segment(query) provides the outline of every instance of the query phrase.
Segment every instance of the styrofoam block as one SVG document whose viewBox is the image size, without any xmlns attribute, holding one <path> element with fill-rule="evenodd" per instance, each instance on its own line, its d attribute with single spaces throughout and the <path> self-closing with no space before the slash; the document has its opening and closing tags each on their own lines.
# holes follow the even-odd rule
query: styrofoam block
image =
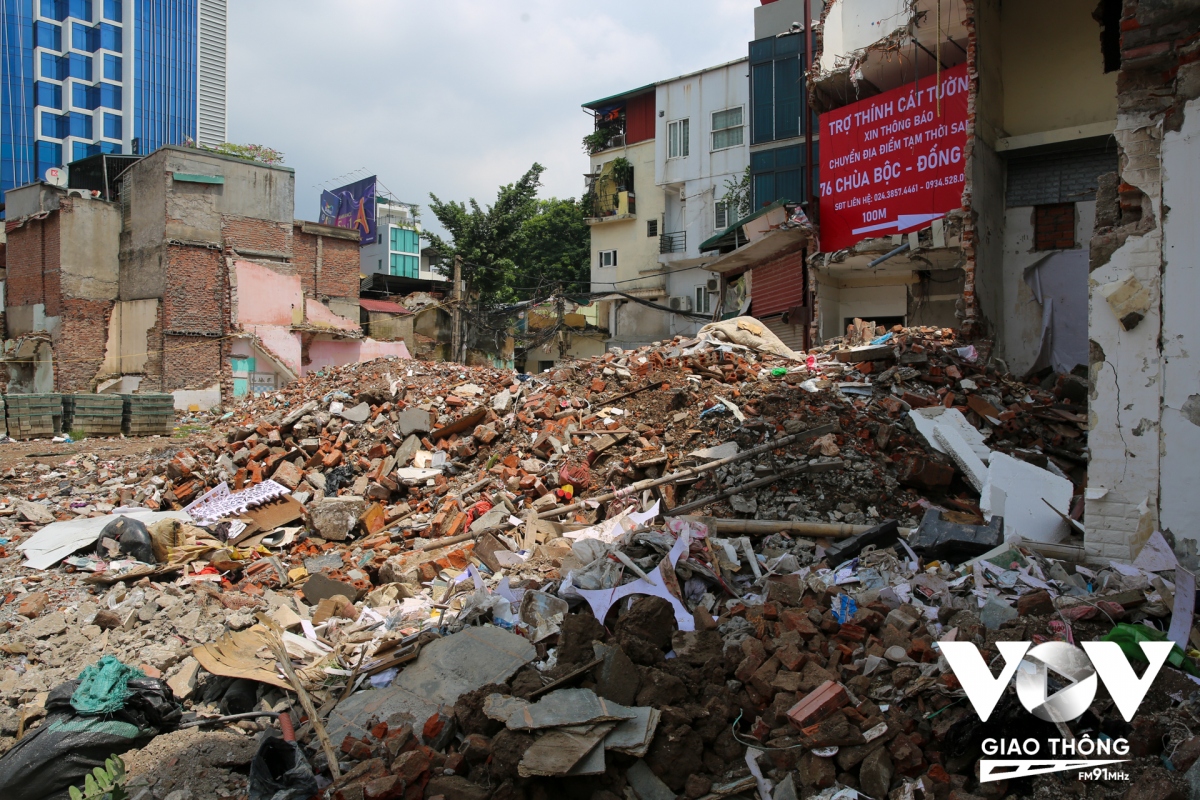
<svg viewBox="0 0 1200 800">
<path fill-rule="evenodd" d="M 981 491 L 980 507 L 987 521 L 997 514 L 1004 518 L 1006 539 L 1016 535 L 1032 541 L 1056 544 L 1068 535 L 1069 526 L 1056 511 L 1068 514 L 1073 489 L 1073 483 L 1036 466 L 999 452 L 994 452 L 988 467 L 986 480 Z"/>
<path fill-rule="evenodd" d="M 978 491 L 982 490 L 985 483 L 988 469 L 968 443 L 953 425 L 939 425 L 934 428 L 934 438 L 942 447 L 942 451 L 948 454 L 954 461 L 970 484 Z"/>
<path fill-rule="evenodd" d="M 958 409 L 934 406 L 910 410 L 909 415 L 919 431 L 933 448 L 939 452 L 949 454 L 935 438 L 934 432 L 937 427 L 948 427 L 956 431 L 981 461 L 987 463 L 992 452 L 984 442 L 984 435 L 972 425 Z"/>
</svg>

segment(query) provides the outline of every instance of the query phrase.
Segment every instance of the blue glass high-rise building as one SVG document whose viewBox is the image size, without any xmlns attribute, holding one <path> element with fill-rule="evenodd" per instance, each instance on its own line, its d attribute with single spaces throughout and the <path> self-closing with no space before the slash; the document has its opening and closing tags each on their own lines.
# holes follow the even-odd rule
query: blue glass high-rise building
<svg viewBox="0 0 1200 800">
<path fill-rule="evenodd" d="M 212 145 L 225 141 L 227 0 L 0 0 L 0 192 L 41 179 L 47 170 L 96 153 L 149 153 L 161 146 L 193 140 Z"/>
</svg>

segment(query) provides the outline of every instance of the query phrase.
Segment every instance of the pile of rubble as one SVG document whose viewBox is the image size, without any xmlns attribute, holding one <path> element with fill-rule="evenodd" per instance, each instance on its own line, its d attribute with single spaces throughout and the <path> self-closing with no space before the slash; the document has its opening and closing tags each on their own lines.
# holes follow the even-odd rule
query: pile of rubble
<svg viewBox="0 0 1200 800">
<path fill-rule="evenodd" d="M 1024 794 L 1033 780 L 979 782 L 978 745 L 999 717 L 1029 719 L 1009 692 L 987 725 L 978 723 L 937 643 L 975 641 L 990 663 L 998 640 L 1073 641 L 1164 630 L 1188 595 L 1176 586 L 1176 555 L 1159 534 L 1138 566 L 1085 567 L 1077 542 L 1086 464 L 1085 395 L 1072 375 L 1027 385 L 1005 374 L 979 344 L 963 345 L 949 329 L 856 328 L 846 340 L 807 354 L 792 354 L 752 318 L 738 318 L 700 336 L 572 363 L 538 376 L 444 363 L 389 360 L 332 368 L 233 407 L 204 432 L 154 455 L 102 459 L 85 440 L 65 462 L 14 465 L 5 476 L 0 672 L 0 736 L 36 733 L 52 691 L 107 654 L 165 682 L 189 719 L 217 719 L 244 735 L 276 729 L 273 715 L 291 716 L 314 785 L 340 798 L 588 796 L 686 797 L 769 796 L 967 797 Z M 1138 742 L 1182 775 L 1200 742 L 1182 734 L 1194 709 L 1189 679 L 1173 669 L 1156 683 L 1157 709 L 1135 739 L 1103 693 L 1075 730 Z M 212 763 L 201 796 L 243 795 L 253 749 L 216 747 L 242 756 Z M 187 776 L 160 774 L 134 751 L 129 786 L 159 799 L 184 786 Z M 155 737 L 156 753 L 197 738 L 231 734 L 188 730 Z M 1192 668 L 1181 650 L 1173 666 Z"/>
</svg>

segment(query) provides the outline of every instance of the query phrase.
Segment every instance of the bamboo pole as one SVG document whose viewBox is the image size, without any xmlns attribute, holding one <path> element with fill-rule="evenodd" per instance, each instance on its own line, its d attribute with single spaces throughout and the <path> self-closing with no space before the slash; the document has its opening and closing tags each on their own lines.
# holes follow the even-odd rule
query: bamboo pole
<svg viewBox="0 0 1200 800">
<path fill-rule="evenodd" d="M 841 459 L 816 465 L 807 464 L 788 469 L 773 475 L 731 488 L 723 491 L 674 508 L 664 512 L 663 516 L 678 516 L 726 498 L 734 496 L 750 490 L 769 485 L 780 479 L 794 475 L 820 470 L 818 468 L 829 469 L 845 465 Z"/>
<path fill-rule="evenodd" d="M 692 477 L 711 471 L 717 468 L 805 440 L 833 432 L 837 427 L 833 424 L 827 424 L 816 428 L 790 435 L 740 453 L 653 479 L 645 479 L 615 492 L 609 492 L 566 506 L 551 509 L 538 515 L 540 519 L 550 519 L 584 508 L 589 503 L 606 502 L 619 496 L 628 495 L 647 489 Z"/>
<path fill-rule="evenodd" d="M 713 518 L 707 518 L 706 521 L 715 526 L 717 532 L 723 534 L 767 535 L 779 532 L 784 532 L 819 538 L 848 538 L 865 532 L 876 526 L 808 522 L 787 520 L 756 520 Z M 907 538 L 912 530 L 908 528 L 899 528 L 900 535 Z"/>
</svg>

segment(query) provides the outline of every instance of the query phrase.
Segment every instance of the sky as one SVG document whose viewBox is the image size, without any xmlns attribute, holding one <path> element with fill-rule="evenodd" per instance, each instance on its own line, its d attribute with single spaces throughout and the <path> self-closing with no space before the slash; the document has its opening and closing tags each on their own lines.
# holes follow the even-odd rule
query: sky
<svg viewBox="0 0 1200 800">
<path fill-rule="evenodd" d="M 373 174 L 399 200 L 421 204 L 423 225 L 438 229 L 428 205 L 430 192 L 444 200 L 493 202 L 498 186 L 517 180 L 535 161 L 544 165 L 542 197 L 580 197 L 588 162 L 580 141 L 592 128 L 591 118 L 581 110 L 582 103 L 743 57 L 753 33 L 753 0 L 440 0 L 238 0 L 229 4 L 228 135 L 230 142 L 262 144 L 284 152 L 284 163 L 296 171 L 296 217 L 317 220 L 319 192 Z"/>
</svg>

